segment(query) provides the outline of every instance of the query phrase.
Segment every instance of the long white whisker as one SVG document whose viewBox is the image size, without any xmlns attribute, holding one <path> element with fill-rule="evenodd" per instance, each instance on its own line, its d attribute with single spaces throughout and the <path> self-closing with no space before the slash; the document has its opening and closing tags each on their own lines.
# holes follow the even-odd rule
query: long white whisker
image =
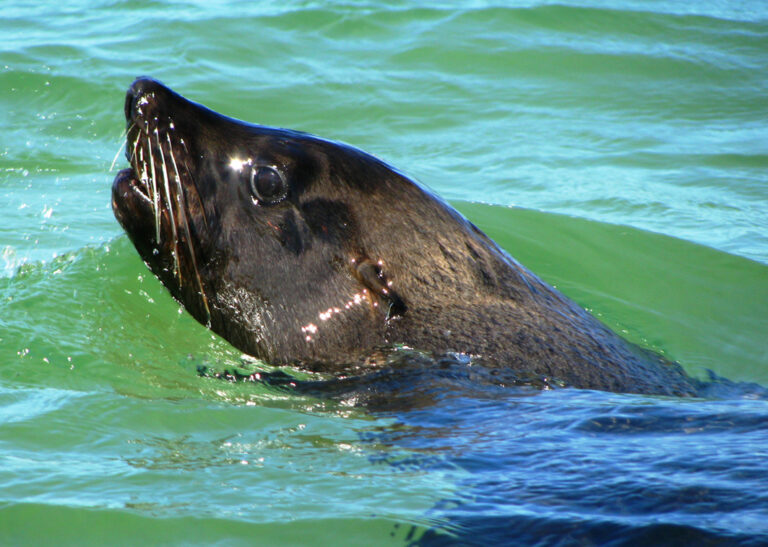
<svg viewBox="0 0 768 547">
<path fill-rule="evenodd" d="M 189 155 L 189 151 L 182 137 L 179 141 L 183 148 L 186 153 L 184 157 L 185 161 L 184 160 L 183 166 L 187 173 L 192 184 L 201 212 L 204 224 L 207 229 L 209 227 L 207 217 L 206 211 L 203 203 L 197 183 L 187 163 L 186 159 Z"/>
<path fill-rule="evenodd" d="M 115 155 L 109 168 L 109 172 L 112 172 L 117 162 L 119 156 L 121 152 L 125 149 L 128 132 L 128 129 L 122 133 L 120 146 Z"/>
<path fill-rule="evenodd" d="M 146 140 L 151 173 L 150 180 L 153 190 L 153 196 L 155 215 L 156 239 L 157 244 L 160 245 L 160 219 L 159 198 L 156 180 L 156 176 L 155 163 L 148 131 Z"/>
<path fill-rule="evenodd" d="M 144 157 L 143 148 L 139 148 L 138 155 L 135 160 L 135 170 L 139 179 L 147 191 L 152 206 L 153 216 L 155 213 L 154 198 L 147 171 L 147 165 Z"/>
<path fill-rule="evenodd" d="M 154 131 L 162 163 L 162 171 L 164 182 L 165 199 L 168 209 L 172 234 L 172 240 L 173 248 L 172 252 L 174 264 L 174 272 L 178 279 L 181 287 L 182 280 L 179 268 L 178 249 L 178 236 L 171 195 L 170 186 L 165 158 L 161 142 L 160 142 L 158 129 L 156 127 Z"/>
<path fill-rule="evenodd" d="M 195 253 L 192 244 L 192 238 L 186 211 L 187 208 L 185 195 L 182 188 L 180 175 L 175 158 L 173 145 L 170 138 L 170 134 L 167 133 L 166 136 L 169 147 L 169 154 L 175 175 L 175 180 L 177 187 L 177 199 L 179 203 L 179 213 L 182 220 L 182 225 L 185 231 L 185 235 L 187 246 L 191 261 L 206 313 L 208 326 L 210 326 L 210 311 L 205 292 L 197 265 Z"/>
<path fill-rule="evenodd" d="M 136 138 L 134 142 L 132 151 L 131 156 L 129 160 L 129 163 L 133 161 L 135 157 L 137 148 L 138 148 L 139 140 L 141 136 L 141 131 L 137 130 Z M 128 132 L 129 134 L 131 129 L 136 126 L 134 122 Z"/>
</svg>

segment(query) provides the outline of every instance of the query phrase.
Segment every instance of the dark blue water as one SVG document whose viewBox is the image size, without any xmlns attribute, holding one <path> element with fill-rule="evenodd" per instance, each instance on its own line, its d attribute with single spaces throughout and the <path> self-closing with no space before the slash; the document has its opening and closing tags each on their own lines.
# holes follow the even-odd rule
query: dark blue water
<svg viewBox="0 0 768 547">
<path fill-rule="evenodd" d="M 768 476 L 765 466 L 768 449 L 765 400 L 682 400 L 571 390 L 538 391 L 525 388 L 487 388 L 484 393 L 463 394 L 455 389 L 431 394 L 432 403 L 421 408 L 392 414 L 400 425 L 368 439 L 415 452 L 405 459 L 381 458 L 402 471 L 417 469 L 459 477 L 456 495 L 442 500 L 428 513 L 439 524 L 414 543 L 418 545 L 575 545 L 763 545 L 768 543 Z"/>
</svg>

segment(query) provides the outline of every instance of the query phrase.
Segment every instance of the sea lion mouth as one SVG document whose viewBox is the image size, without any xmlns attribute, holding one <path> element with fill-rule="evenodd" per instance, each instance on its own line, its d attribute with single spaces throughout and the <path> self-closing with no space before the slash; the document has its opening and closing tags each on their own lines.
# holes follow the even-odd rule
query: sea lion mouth
<svg viewBox="0 0 768 547">
<path fill-rule="evenodd" d="M 131 167 L 119 171 L 113 183 L 112 204 L 117 219 L 137 246 L 150 246 L 152 254 L 168 257 L 170 263 L 152 269 L 165 282 L 169 276 L 180 293 L 190 284 L 195 287 L 203 312 L 205 324 L 211 320 L 208 299 L 198 265 L 197 234 L 191 221 L 193 214 L 189 199 L 195 200 L 194 213 L 205 221 L 205 212 L 189 162 L 190 155 L 187 146 L 165 104 L 176 95 L 154 79 L 140 78 L 128 90 L 125 101 L 126 131 L 125 155 Z M 176 295 L 182 302 L 188 300 Z"/>
</svg>

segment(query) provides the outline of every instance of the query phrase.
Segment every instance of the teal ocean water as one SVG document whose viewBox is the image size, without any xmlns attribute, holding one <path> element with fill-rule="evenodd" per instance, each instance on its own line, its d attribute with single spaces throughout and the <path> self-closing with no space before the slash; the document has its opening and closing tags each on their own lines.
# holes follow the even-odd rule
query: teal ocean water
<svg viewBox="0 0 768 547">
<path fill-rule="evenodd" d="M 258 385 L 231 384 L 197 376 L 196 367 L 264 369 L 185 315 L 142 263 L 110 211 L 110 186 L 122 158 L 123 100 L 128 84 L 147 74 L 221 113 L 258 123 L 298 129 L 351 144 L 381 157 L 444 196 L 520 261 L 631 340 L 666 355 L 700 378 L 710 370 L 735 382 L 768 384 L 768 5 L 761 1 L 469 2 L 360 2 L 94 1 L 26 2 L 5 0 L 0 9 L 0 408 L 0 544 L 376 544 L 768 544 L 768 403 L 742 384 L 719 399 L 684 400 L 572 390 L 481 390 L 449 382 L 432 388 L 430 405 L 413 405 L 420 387 L 387 410 L 372 411 L 347 401 L 295 396 Z"/>
</svg>

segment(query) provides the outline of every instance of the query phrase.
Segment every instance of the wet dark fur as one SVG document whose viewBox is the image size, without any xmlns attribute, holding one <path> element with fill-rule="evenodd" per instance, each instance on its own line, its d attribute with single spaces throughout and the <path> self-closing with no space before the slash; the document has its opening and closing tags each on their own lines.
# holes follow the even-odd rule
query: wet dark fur
<svg viewBox="0 0 768 547">
<path fill-rule="evenodd" d="M 336 372 L 364 371 L 381 364 L 388 347 L 402 345 L 438 355 L 454 352 L 471 355 L 474 362 L 576 387 L 625 392 L 692 395 L 696 384 L 677 365 L 626 342 L 570 300 L 532 274 L 442 200 L 385 163 L 355 148 L 298 132 L 254 125 L 227 118 L 189 101 L 154 80 L 138 79 L 128 91 L 125 108 L 128 126 L 126 153 L 133 168 L 120 171 L 113 185 L 113 210 L 145 262 L 188 311 L 239 349 L 273 364 L 294 364 L 310 370 Z M 270 165 L 280 171 L 288 184 L 288 197 L 276 204 L 255 203 L 249 189 L 248 174 L 254 165 Z M 154 162 L 157 191 L 138 180 L 141 170 L 148 171 Z M 231 168 L 232 159 L 252 158 L 251 165 L 239 172 Z M 158 196 L 160 237 L 156 242 L 154 198 Z"/>
</svg>

